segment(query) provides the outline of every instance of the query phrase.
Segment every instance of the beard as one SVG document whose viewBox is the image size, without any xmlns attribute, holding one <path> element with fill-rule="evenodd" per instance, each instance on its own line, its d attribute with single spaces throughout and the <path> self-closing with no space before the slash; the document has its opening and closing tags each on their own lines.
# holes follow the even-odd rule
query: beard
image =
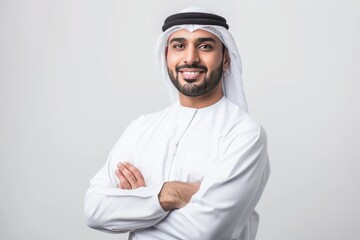
<svg viewBox="0 0 360 240">
<path fill-rule="evenodd" d="M 223 72 L 223 63 L 221 63 L 219 67 L 214 70 L 207 75 L 208 71 L 206 66 L 199 65 L 195 63 L 191 65 L 183 65 L 176 67 L 176 75 L 172 70 L 168 68 L 168 73 L 170 78 L 176 89 L 184 95 L 190 97 L 196 97 L 205 95 L 213 91 L 219 84 L 221 80 Z M 184 79 L 187 83 L 181 85 L 179 81 L 179 70 L 182 68 L 200 68 L 204 70 L 205 75 L 204 80 L 200 84 L 194 83 L 190 81 L 186 81 L 186 79 Z"/>
</svg>

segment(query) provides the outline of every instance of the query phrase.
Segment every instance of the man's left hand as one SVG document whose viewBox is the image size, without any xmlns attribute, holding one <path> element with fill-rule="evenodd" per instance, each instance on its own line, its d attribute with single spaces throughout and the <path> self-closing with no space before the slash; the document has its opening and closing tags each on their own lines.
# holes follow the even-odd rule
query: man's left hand
<svg viewBox="0 0 360 240">
<path fill-rule="evenodd" d="M 118 188 L 123 189 L 135 189 L 141 187 L 145 187 L 145 181 L 143 176 L 139 169 L 127 162 L 123 162 L 125 163 L 120 163 L 117 165 L 118 169 L 114 172 L 120 181 L 119 185 L 118 183 Z"/>
</svg>

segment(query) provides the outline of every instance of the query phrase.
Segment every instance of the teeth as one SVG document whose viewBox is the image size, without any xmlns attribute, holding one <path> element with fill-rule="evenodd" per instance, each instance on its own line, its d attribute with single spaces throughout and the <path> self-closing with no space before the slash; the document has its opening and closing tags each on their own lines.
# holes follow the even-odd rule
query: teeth
<svg viewBox="0 0 360 240">
<path fill-rule="evenodd" d="M 201 73 L 199 72 L 182 72 L 185 74 L 193 75 Z"/>
</svg>

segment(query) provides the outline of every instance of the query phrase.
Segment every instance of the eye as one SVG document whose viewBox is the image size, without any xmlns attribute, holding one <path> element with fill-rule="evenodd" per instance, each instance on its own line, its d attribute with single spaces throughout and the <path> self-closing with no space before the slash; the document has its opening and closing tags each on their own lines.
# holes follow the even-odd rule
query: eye
<svg viewBox="0 0 360 240">
<path fill-rule="evenodd" d="M 181 43 L 176 44 L 172 45 L 172 48 L 175 49 L 179 49 L 180 50 L 185 48 L 185 45 Z"/>
<path fill-rule="evenodd" d="M 207 44 L 203 44 L 199 46 L 199 48 L 205 50 L 209 51 L 209 50 L 213 49 L 212 45 Z"/>
</svg>

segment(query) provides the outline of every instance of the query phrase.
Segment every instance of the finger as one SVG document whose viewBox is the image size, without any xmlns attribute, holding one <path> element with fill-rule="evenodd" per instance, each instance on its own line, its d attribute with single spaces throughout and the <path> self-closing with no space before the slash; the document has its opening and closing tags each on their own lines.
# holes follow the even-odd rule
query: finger
<svg viewBox="0 0 360 240">
<path fill-rule="evenodd" d="M 117 188 L 121 189 L 125 189 L 124 188 L 121 183 L 121 179 L 119 178 L 121 178 L 121 174 L 119 170 L 117 169 L 115 172 L 115 174 L 120 181 L 117 185 Z"/>
<path fill-rule="evenodd" d="M 118 170 L 119 169 L 123 163 L 121 162 L 120 161 L 117 165 Z"/>
<path fill-rule="evenodd" d="M 136 178 L 138 187 L 143 186 L 145 186 L 145 181 L 143 176 L 140 170 L 128 162 L 124 162 L 124 164 L 123 164 L 134 176 Z"/>
<path fill-rule="evenodd" d="M 116 171 L 115 169 L 115 174 L 118 179 L 120 180 L 120 174 L 121 176 L 119 169 L 117 169 Z"/>
<path fill-rule="evenodd" d="M 127 168 L 123 165 L 122 165 L 119 170 L 120 170 L 121 176 L 123 176 L 126 180 L 131 186 L 131 188 L 136 188 L 137 186 L 138 185 L 137 180 L 133 173 Z"/>
<path fill-rule="evenodd" d="M 118 175 L 119 175 L 120 184 L 123 190 L 124 189 L 132 189 L 132 187 L 128 180 L 127 179 L 121 172 L 120 170 Z"/>
</svg>

